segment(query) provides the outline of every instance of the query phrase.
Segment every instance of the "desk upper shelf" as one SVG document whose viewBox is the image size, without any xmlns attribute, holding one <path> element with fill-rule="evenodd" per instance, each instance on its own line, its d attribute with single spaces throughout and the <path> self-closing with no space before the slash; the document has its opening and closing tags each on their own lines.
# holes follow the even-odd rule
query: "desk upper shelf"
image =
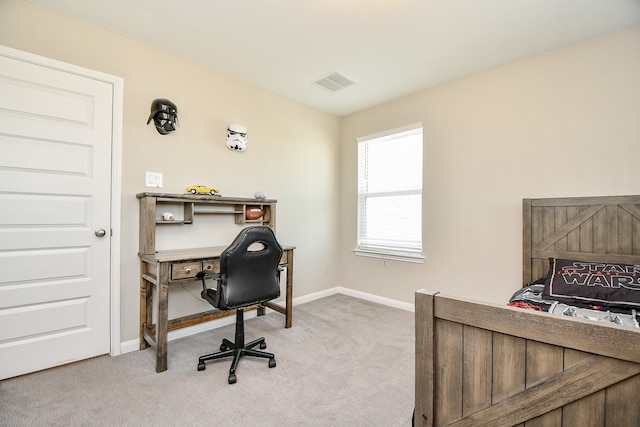
<svg viewBox="0 0 640 427">
<path fill-rule="evenodd" d="M 140 231 L 139 248 L 140 254 L 154 254 L 156 250 L 156 226 L 168 224 L 193 224 L 194 215 L 233 215 L 236 224 L 260 224 L 268 226 L 275 230 L 275 211 L 277 200 L 273 199 L 262 199 L 218 196 L 198 194 L 181 194 L 144 192 L 137 194 L 140 204 Z M 182 205 L 182 216 L 177 215 L 175 220 L 162 220 L 162 214 L 165 209 L 158 209 L 163 206 L 175 207 Z M 263 213 L 259 219 L 247 219 L 247 208 L 260 208 Z"/>
</svg>

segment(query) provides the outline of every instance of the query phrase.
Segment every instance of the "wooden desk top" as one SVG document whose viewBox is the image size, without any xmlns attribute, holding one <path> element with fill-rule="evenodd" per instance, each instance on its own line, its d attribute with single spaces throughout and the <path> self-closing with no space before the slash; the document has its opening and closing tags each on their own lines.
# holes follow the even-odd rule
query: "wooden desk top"
<svg viewBox="0 0 640 427">
<path fill-rule="evenodd" d="M 158 251 L 154 254 L 149 255 L 143 254 L 139 254 L 141 259 L 148 262 L 165 262 L 186 261 L 199 259 L 218 258 L 227 246 L 216 246 L 212 247 L 193 248 Z M 284 250 L 291 250 L 295 249 L 295 246 L 287 245 L 282 245 Z"/>
</svg>

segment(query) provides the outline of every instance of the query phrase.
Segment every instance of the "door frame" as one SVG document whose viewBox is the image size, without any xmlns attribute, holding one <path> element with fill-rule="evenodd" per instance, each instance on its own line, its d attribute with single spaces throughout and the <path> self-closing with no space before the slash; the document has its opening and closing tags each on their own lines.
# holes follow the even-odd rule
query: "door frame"
<svg viewBox="0 0 640 427">
<path fill-rule="evenodd" d="M 120 320 L 120 309 L 121 215 L 122 141 L 124 82 L 123 78 L 74 65 L 0 45 L 0 55 L 10 58 L 101 81 L 110 84 L 113 89 L 111 140 L 111 177 L 110 210 L 111 235 L 110 241 L 110 356 L 121 355 Z"/>
</svg>

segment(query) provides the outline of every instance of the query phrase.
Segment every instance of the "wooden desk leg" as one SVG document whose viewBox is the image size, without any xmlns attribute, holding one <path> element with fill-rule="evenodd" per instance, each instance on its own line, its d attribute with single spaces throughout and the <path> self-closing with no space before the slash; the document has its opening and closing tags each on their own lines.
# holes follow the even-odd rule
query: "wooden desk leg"
<svg viewBox="0 0 640 427">
<path fill-rule="evenodd" d="M 285 324 L 285 328 L 291 328 L 292 324 L 292 300 L 293 278 L 293 250 L 287 250 L 287 272 L 286 295 L 286 305 Z"/>
<path fill-rule="evenodd" d="M 147 324 L 147 312 L 149 305 L 149 297 L 151 293 L 149 290 L 148 283 L 143 277 L 144 273 L 146 273 L 146 263 L 141 262 L 140 269 L 140 319 L 139 344 L 140 351 L 148 347 L 147 343 L 145 339 L 145 331 Z"/>
<path fill-rule="evenodd" d="M 144 320 L 143 340 L 145 340 L 145 348 L 149 343 L 146 342 L 145 338 L 148 334 L 147 335 L 148 330 L 153 324 L 153 292 L 152 283 L 146 280 L 146 288 L 145 292 L 146 302 L 145 310 L 146 316 Z"/>
<path fill-rule="evenodd" d="M 168 284 L 170 263 L 160 263 L 157 298 L 158 309 L 157 311 L 156 334 L 156 372 L 160 373 L 167 370 L 167 354 L 168 332 Z"/>
</svg>

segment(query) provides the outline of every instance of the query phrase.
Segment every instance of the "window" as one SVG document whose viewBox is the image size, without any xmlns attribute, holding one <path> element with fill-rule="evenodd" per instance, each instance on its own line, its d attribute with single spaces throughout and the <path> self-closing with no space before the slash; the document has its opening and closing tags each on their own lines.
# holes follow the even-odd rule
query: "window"
<svg viewBox="0 0 640 427">
<path fill-rule="evenodd" d="M 422 263 L 422 191 L 423 137 L 421 124 L 358 139 L 358 225 L 356 254 L 404 260 Z"/>
</svg>

